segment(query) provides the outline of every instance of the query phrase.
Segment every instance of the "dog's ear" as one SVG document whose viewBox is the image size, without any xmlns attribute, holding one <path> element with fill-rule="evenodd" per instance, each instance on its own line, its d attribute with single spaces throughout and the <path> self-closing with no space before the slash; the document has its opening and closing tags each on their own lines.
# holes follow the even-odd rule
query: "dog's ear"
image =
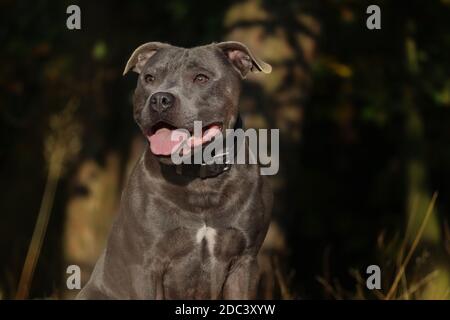
<svg viewBox="0 0 450 320">
<path fill-rule="evenodd" d="M 218 48 L 222 50 L 235 69 L 239 72 L 242 78 L 245 78 L 249 71 L 256 72 L 262 72 L 267 74 L 272 71 L 272 67 L 268 64 L 263 61 L 252 54 L 248 47 L 240 42 L 234 41 L 228 41 L 215 44 Z"/>
<path fill-rule="evenodd" d="M 168 47 L 171 45 L 167 44 L 158 42 L 149 42 L 140 46 L 133 52 L 128 61 L 125 67 L 123 74 L 124 75 L 131 70 L 139 74 L 142 70 L 142 69 L 145 64 L 158 50 L 162 48 Z"/>
</svg>

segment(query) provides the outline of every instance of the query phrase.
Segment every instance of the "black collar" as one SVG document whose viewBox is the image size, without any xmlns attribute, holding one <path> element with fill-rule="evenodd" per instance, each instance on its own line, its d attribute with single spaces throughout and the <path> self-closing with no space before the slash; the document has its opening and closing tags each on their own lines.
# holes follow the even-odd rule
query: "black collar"
<svg viewBox="0 0 450 320">
<path fill-rule="evenodd" d="M 223 157 L 222 163 L 216 163 L 214 160 L 212 163 L 192 164 L 185 164 L 175 165 L 175 172 L 179 175 L 187 176 L 192 177 L 198 177 L 202 179 L 210 178 L 215 177 L 227 171 L 231 168 L 231 164 L 228 158 L 226 153 L 213 157 Z"/>
<path fill-rule="evenodd" d="M 234 146 L 234 150 L 227 150 L 225 140 L 224 142 L 225 146 L 224 151 L 219 154 L 215 155 L 211 163 L 193 164 L 188 164 L 170 165 L 178 175 L 196 178 L 197 177 L 203 179 L 215 177 L 221 174 L 230 170 L 232 165 L 231 160 L 231 156 L 235 161 L 237 146 Z M 243 128 L 243 123 L 241 118 L 239 114 L 234 127 L 234 130 L 241 128 Z M 222 161 L 214 161 L 218 158 L 222 158 Z"/>
</svg>

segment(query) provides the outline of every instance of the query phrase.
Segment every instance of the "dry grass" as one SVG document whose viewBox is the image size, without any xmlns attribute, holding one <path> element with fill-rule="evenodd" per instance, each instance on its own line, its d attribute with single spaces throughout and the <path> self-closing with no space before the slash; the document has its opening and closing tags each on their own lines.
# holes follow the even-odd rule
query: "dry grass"
<svg viewBox="0 0 450 320">
<path fill-rule="evenodd" d="M 48 167 L 48 174 L 44 192 L 37 220 L 24 264 L 16 294 L 16 299 L 27 299 L 32 281 L 36 265 L 41 251 L 54 201 L 56 189 L 60 178 L 63 173 L 64 165 L 67 160 L 73 158 L 77 154 L 80 149 L 80 128 L 74 120 L 74 116 L 78 103 L 77 101 L 71 100 L 60 114 L 55 115 L 50 118 L 50 130 L 45 142 L 45 156 Z"/>
<path fill-rule="evenodd" d="M 407 278 L 406 270 L 416 252 L 423 235 L 425 229 L 434 209 L 438 194 L 439 193 L 435 192 L 429 204 L 425 215 L 406 255 L 404 257 L 407 247 L 409 234 L 405 235 L 397 252 L 396 260 L 397 264 L 395 275 L 392 282 L 386 291 L 374 289 L 369 291 L 366 287 L 366 281 L 358 270 L 351 269 L 350 273 L 356 282 L 356 287 L 355 292 L 347 292 L 341 288 L 338 281 L 334 279 L 334 283 L 330 283 L 330 280 L 323 277 L 317 277 L 317 281 L 322 285 L 326 293 L 335 299 L 369 299 L 373 297 L 380 300 L 399 300 L 422 299 L 450 299 L 450 281 L 448 277 L 450 270 L 436 268 L 436 269 L 421 277 L 415 274 L 410 274 L 410 278 L 416 280 L 409 282 Z M 427 294 L 427 287 L 432 290 L 435 289 L 441 293 L 431 295 Z M 446 243 L 449 241 L 447 229 L 443 234 L 446 235 L 444 242 Z M 442 287 L 448 288 L 442 291 Z M 449 227 L 444 225 L 444 229 Z M 413 216 L 416 213 L 412 212 Z"/>
</svg>

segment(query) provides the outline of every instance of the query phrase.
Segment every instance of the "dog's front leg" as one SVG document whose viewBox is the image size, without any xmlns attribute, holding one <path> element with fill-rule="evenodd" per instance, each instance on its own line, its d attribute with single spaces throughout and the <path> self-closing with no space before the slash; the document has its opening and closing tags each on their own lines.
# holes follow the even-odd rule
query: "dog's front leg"
<svg viewBox="0 0 450 320">
<path fill-rule="evenodd" d="M 150 276 L 151 280 L 150 281 L 150 299 L 159 300 L 163 300 L 165 299 L 164 295 L 163 280 L 162 274 L 158 272 L 153 272 Z"/>
<path fill-rule="evenodd" d="M 152 300 L 164 300 L 165 298 L 163 281 L 165 271 L 167 267 L 168 262 L 158 257 L 151 257 L 150 259 L 152 260 L 150 264 L 148 276 L 149 276 L 149 291 L 150 293 L 148 298 Z"/>
<path fill-rule="evenodd" d="M 225 282 L 223 290 L 223 298 L 232 300 L 247 299 L 256 299 L 259 276 L 259 271 L 256 258 L 252 256 L 242 256 L 235 262 L 233 264 Z"/>
</svg>

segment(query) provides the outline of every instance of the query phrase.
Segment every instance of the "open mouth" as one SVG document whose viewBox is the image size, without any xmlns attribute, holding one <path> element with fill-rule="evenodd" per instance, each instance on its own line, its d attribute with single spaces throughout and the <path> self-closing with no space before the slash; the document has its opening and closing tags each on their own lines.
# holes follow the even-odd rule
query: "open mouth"
<svg viewBox="0 0 450 320">
<path fill-rule="evenodd" d="M 178 128 L 170 124 L 161 121 L 154 125 L 146 132 L 146 136 L 150 144 L 150 148 L 153 154 L 161 156 L 168 156 L 176 152 L 180 152 L 182 155 L 186 155 L 193 149 L 199 146 L 201 146 L 212 140 L 215 136 L 221 133 L 222 127 L 221 123 L 216 122 L 203 126 L 200 133 L 195 132 L 195 130 L 190 130 L 182 128 Z"/>
</svg>

